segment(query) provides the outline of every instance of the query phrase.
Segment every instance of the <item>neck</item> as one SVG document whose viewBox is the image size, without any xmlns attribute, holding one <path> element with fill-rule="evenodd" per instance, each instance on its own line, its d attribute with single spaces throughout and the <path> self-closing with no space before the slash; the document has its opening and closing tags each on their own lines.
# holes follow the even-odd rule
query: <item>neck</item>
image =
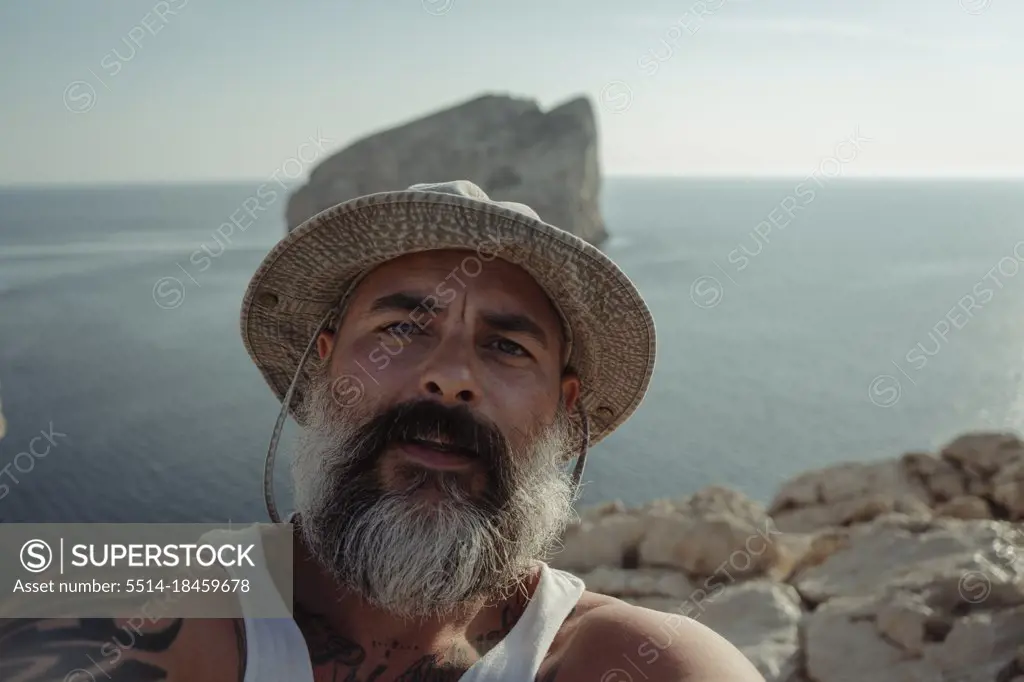
<svg viewBox="0 0 1024 682">
<path fill-rule="evenodd" d="M 445 680 L 456 679 L 507 635 L 522 614 L 536 586 L 539 573 L 535 570 L 528 574 L 512 594 L 497 600 L 480 599 L 442 616 L 419 619 L 406 619 L 384 611 L 342 586 L 309 554 L 298 533 L 295 546 L 294 585 L 295 619 L 307 642 L 314 668 L 329 668 L 334 676 L 327 678 L 379 682 L 390 678 Z"/>
</svg>

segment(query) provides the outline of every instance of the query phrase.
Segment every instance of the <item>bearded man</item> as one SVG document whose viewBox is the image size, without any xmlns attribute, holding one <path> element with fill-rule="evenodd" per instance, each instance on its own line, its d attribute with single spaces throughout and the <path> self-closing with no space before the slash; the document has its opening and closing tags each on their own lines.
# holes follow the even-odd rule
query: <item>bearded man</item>
<svg viewBox="0 0 1024 682">
<path fill-rule="evenodd" d="M 526 205 L 494 202 L 474 184 L 459 181 L 361 197 L 322 212 L 286 236 L 263 261 L 246 293 L 241 316 L 245 348 L 283 404 L 267 460 L 265 496 L 272 521 L 280 521 L 270 484 L 276 446 L 288 413 L 303 427 L 293 459 L 295 502 L 294 619 L 169 620 L 149 625 L 103 674 L 116 682 L 152 680 L 274 682 L 461 680 L 465 682 L 752 682 L 764 679 L 732 645 L 699 623 L 588 592 L 579 578 L 545 564 L 572 516 L 587 450 L 632 415 L 647 390 L 654 364 L 655 334 L 650 312 L 633 284 L 607 256 L 577 237 L 545 223 Z M 0 648 L 14 680 L 67 680 L 70 650 L 104 641 L 116 623 L 83 620 L 11 634 Z"/>
</svg>

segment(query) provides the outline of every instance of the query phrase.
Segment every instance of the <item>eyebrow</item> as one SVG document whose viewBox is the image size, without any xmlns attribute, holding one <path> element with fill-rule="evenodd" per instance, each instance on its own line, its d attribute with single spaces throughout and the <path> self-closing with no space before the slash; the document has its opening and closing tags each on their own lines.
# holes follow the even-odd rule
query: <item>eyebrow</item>
<svg viewBox="0 0 1024 682">
<path fill-rule="evenodd" d="M 487 325 L 497 330 L 509 333 L 522 333 L 534 337 L 543 347 L 548 348 L 547 336 L 541 327 L 530 318 L 522 314 L 508 313 L 483 313 L 481 317 Z"/>
<path fill-rule="evenodd" d="M 413 312 L 427 301 L 431 297 L 417 295 L 407 292 L 397 292 L 375 299 L 370 308 L 370 312 L 373 313 L 389 311 L 394 311 Z"/>
</svg>

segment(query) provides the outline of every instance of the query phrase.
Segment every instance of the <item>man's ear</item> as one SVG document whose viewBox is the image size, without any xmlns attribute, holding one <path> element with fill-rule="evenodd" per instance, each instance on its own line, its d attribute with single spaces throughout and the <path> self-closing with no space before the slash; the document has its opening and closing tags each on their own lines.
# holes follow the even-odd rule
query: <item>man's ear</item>
<svg viewBox="0 0 1024 682">
<path fill-rule="evenodd" d="M 317 340 L 317 351 L 321 361 L 325 361 L 329 359 L 333 350 L 336 338 L 334 332 L 329 330 L 323 330 L 320 334 Z"/>
<path fill-rule="evenodd" d="M 581 392 L 581 383 L 576 373 L 572 369 L 567 369 L 563 375 L 561 383 L 561 389 L 562 399 L 567 411 L 571 414 L 575 408 Z"/>
</svg>

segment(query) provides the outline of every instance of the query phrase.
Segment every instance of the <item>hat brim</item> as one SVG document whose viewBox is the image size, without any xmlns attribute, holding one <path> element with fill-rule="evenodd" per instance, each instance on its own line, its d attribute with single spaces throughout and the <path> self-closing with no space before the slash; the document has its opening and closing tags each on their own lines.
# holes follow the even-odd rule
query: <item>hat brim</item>
<svg viewBox="0 0 1024 682">
<path fill-rule="evenodd" d="M 480 263 L 497 257 L 517 265 L 533 277 L 550 298 L 568 326 L 572 338 L 569 365 L 581 378 L 581 400 L 590 420 L 590 444 L 596 444 L 628 419 L 643 400 L 653 372 L 656 343 L 654 323 L 646 304 L 629 278 L 603 252 L 576 236 L 499 204 L 433 192 L 404 190 L 363 196 L 323 211 L 288 233 L 265 257 L 246 289 L 241 312 L 241 330 L 246 350 L 279 400 L 283 399 L 314 332 L 328 313 L 337 308 L 364 275 L 379 265 L 408 253 L 444 249 L 472 250 Z M 310 379 L 308 362 L 297 384 L 291 414 L 301 424 L 301 415 L 296 413 Z M 372 377 L 352 377 L 359 383 Z"/>
</svg>

